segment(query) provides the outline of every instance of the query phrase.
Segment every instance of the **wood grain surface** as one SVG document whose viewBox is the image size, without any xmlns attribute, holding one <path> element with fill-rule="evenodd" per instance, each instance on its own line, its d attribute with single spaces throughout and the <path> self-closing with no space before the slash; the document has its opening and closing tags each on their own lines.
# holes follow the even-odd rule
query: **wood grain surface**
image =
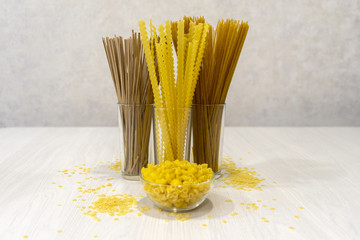
<svg viewBox="0 0 360 240">
<path fill-rule="evenodd" d="M 220 182 L 216 183 L 207 200 L 197 209 L 189 213 L 190 219 L 183 222 L 177 221 L 175 217 L 158 211 L 146 197 L 138 197 L 139 203 L 135 211 L 120 217 L 118 221 L 106 214 L 97 214 L 101 221 L 97 222 L 82 213 L 76 206 L 88 206 L 98 198 L 95 194 L 83 194 L 81 203 L 72 201 L 79 194 L 77 181 L 85 182 L 87 187 L 94 187 L 111 182 L 113 187 L 104 188 L 97 192 L 110 195 L 126 193 L 138 196 L 145 195 L 139 182 L 130 182 L 122 179 L 120 174 L 109 168 L 117 154 L 118 148 L 118 128 L 8 128 L 0 129 L 0 239 L 43 239 L 206 239 L 360 239 L 360 189 L 360 128 L 247 128 L 227 127 L 225 132 L 224 155 L 228 156 L 240 167 L 252 168 L 264 178 L 263 191 L 255 190 L 249 191 L 237 190 L 231 187 L 222 188 Z M 70 178 L 57 171 L 68 169 L 69 171 L 83 164 L 92 169 L 88 175 L 73 174 Z M 256 203 L 261 206 L 258 210 L 248 209 L 240 203 Z M 138 216 L 141 206 L 150 206 L 151 209 Z M 84 180 L 90 176 L 97 179 Z"/>
</svg>

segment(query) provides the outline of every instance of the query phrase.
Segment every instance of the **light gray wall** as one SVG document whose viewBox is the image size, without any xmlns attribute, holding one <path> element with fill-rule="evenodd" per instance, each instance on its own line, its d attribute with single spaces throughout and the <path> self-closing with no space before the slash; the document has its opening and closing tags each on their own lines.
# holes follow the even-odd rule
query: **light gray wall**
<svg viewBox="0 0 360 240">
<path fill-rule="evenodd" d="M 117 124 L 116 99 L 101 40 L 101 36 L 111 36 L 115 34 L 128 36 L 133 28 L 138 30 L 137 20 L 153 18 L 155 24 L 159 24 L 168 19 L 176 20 L 185 15 L 204 15 L 209 23 L 216 24 L 217 19 L 231 17 L 249 21 L 250 29 L 233 81 L 227 101 L 227 125 L 314 126 L 347 125 L 360 126 L 360 2 L 352 0 L 329 0 L 325 1 L 303 0 L 294 0 L 242 1 L 238 0 L 208 1 L 190 0 L 172 1 L 148 0 L 134 1 L 44 0 L 10 1 L 0 0 L 0 127 L 21 126 L 111 126 Z"/>
</svg>

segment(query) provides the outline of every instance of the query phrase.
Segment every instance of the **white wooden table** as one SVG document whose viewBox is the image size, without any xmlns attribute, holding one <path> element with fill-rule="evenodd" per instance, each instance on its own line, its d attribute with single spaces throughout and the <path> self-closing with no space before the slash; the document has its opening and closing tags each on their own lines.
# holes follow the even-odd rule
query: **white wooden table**
<svg viewBox="0 0 360 240">
<path fill-rule="evenodd" d="M 111 178 L 112 187 L 102 189 L 97 193 L 145 195 L 139 182 L 128 182 L 108 167 L 109 163 L 117 153 L 118 128 L 0 128 L 0 239 L 22 239 L 25 235 L 30 239 L 216 239 L 360 239 L 360 128 L 226 128 L 224 155 L 228 155 L 240 166 L 253 168 L 265 178 L 263 191 L 248 191 L 236 190 L 231 187 L 225 188 L 215 187 L 204 204 L 192 212 L 188 221 L 182 222 L 157 210 L 146 198 L 139 198 L 139 206 L 149 205 L 152 209 L 137 217 L 137 210 L 124 216 L 120 216 L 118 221 L 105 214 L 98 215 L 101 221 L 97 222 L 82 213 L 76 206 L 88 206 L 97 199 L 97 195 L 93 194 L 84 195 L 81 203 L 72 201 L 78 194 L 76 181 L 84 181 L 85 176 L 77 174 L 69 178 L 57 170 L 72 169 L 77 165 L 86 164 L 86 167 L 95 168 L 86 177 L 92 176 L 98 180 L 86 180 L 86 186 L 96 186 L 108 183 L 106 179 Z M 261 207 L 257 210 L 247 209 L 241 203 L 256 203 L 259 199 L 266 207 Z M 262 218 L 266 218 L 270 222 L 265 222 Z M 235 211 L 238 215 L 230 216 Z M 227 198 L 234 201 L 226 202 Z"/>
</svg>

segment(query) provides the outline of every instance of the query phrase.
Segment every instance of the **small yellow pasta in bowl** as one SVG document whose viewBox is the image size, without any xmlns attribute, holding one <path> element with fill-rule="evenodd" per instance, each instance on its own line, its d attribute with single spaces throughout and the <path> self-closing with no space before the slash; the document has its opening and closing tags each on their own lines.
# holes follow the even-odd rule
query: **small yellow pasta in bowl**
<svg viewBox="0 0 360 240">
<path fill-rule="evenodd" d="M 207 164 L 198 164 L 192 163 L 192 164 L 185 160 L 177 160 L 173 161 L 166 161 L 157 165 L 149 164 L 147 168 L 142 169 L 140 178 L 147 196 L 153 201 L 155 205 L 164 210 L 174 212 L 182 212 L 191 210 L 199 206 L 206 198 L 213 184 L 214 179 L 214 175 L 210 167 L 209 169 Z"/>
</svg>

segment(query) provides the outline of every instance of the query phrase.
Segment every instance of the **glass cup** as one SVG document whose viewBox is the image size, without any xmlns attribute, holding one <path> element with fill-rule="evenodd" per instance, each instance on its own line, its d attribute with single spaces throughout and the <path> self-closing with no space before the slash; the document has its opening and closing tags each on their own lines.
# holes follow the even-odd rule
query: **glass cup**
<svg viewBox="0 0 360 240">
<path fill-rule="evenodd" d="M 152 123 L 151 125 L 152 117 L 152 113 L 153 109 L 152 104 L 118 104 L 118 115 L 120 134 L 120 150 L 121 172 L 124 178 L 128 180 L 139 180 L 140 173 L 142 168 L 147 166 L 148 162 L 153 162 L 152 158 L 153 154 L 149 150 L 149 146 L 151 139 Z"/>
<path fill-rule="evenodd" d="M 191 128 L 191 108 L 160 108 L 154 107 L 153 128 L 154 140 L 154 163 L 158 164 L 167 160 L 172 161 L 177 159 L 180 160 L 190 160 Z"/>
<path fill-rule="evenodd" d="M 225 104 L 212 104 L 208 105 L 202 104 L 193 104 L 192 107 L 193 143 L 192 155 L 194 163 L 201 164 L 206 163 L 212 169 L 215 174 L 216 178 L 220 177 L 221 173 L 222 158 L 223 146 L 224 128 L 225 118 Z"/>
</svg>

